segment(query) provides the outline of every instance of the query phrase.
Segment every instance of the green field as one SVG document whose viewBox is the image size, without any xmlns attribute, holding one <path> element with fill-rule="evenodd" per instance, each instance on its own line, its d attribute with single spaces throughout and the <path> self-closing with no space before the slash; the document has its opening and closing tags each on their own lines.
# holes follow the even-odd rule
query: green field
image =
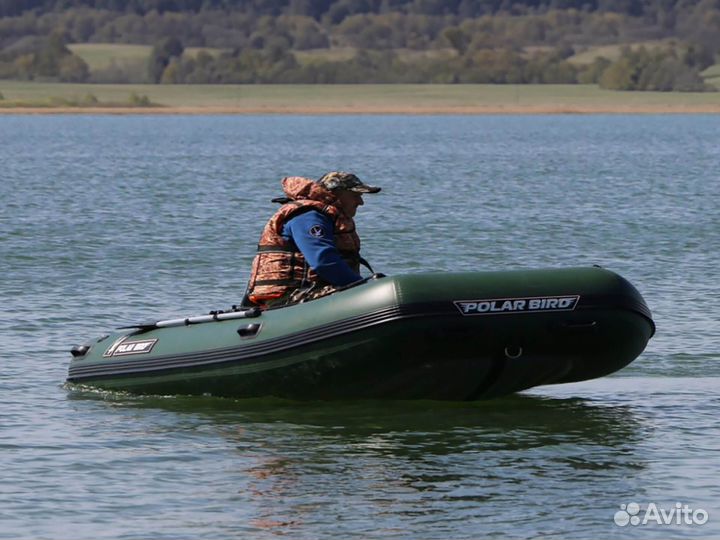
<svg viewBox="0 0 720 540">
<path fill-rule="evenodd" d="M 704 77 L 706 81 L 716 86 L 720 87 L 720 64 L 715 64 L 702 72 L 702 76 Z"/>
<path fill-rule="evenodd" d="M 144 45 L 112 44 L 93 43 L 77 44 L 69 45 L 69 49 L 75 54 L 82 58 L 87 64 L 91 72 L 109 68 L 114 62 L 118 65 L 139 64 L 145 64 L 149 57 L 152 47 Z"/>
<path fill-rule="evenodd" d="M 322 62 L 333 62 L 346 61 L 352 59 L 357 53 L 357 49 L 350 47 L 340 47 L 328 49 L 316 49 L 297 51 L 292 51 L 296 59 L 300 64 L 308 64 Z M 424 50 L 398 49 L 392 49 L 398 58 L 404 61 L 410 62 L 421 59 L 445 59 L 454 57 L 457 53 L 452 49 Z"/>
<path fill-rule="evenodd" d="M 148 63 L 152 50 L 152 46 L 140 45 L 97 43 L 69 44 L 70 49 L 77 55 L 85 61 L 89 68 L 91 83 L 114 83 L 118 81 L 140 83 L 147 82 L 148 70 Z M 215 56 L 220 54 L 222 49 L 191 47 L 185 49 L 183 56 L 187 58 L 196 56 L 201 50 Z"/>
<path fill-rule="evenodd" d="M 636 49 L 643 47 L 649 50 L 665 46 L 669 43 L 665 41 L 649 41 L 629 44 L 620 44 L 600 46 L 592 46 L 579 51 L 567 60 L 577 65 L 590 64 L 598 57 L 603 57 L 611 61 L 617 60 L 620 57 L 622 48 L 628 46 L 632 49 Z"/>
<path fill-rule="evenodd" d="M 229 108 L 275 111 L 306 108 L 310 110 L 336 109 L 362 112 L 362 108 L 424 112 L 436 109 L 491 108 L 600 108 L 666 107 L 673 108 L 707 106 L 720 107 L 720 93 L 690 93 L 622 92 L 603 90 L 594 85 L 97 85 L 0 81 L 0 91 L 8 104 L 14 101 L 46 101 L 52 99 L 80 100 L 89 93 L 102 102 L 127 102 L 132 93 L 148 97 L 152 102 L 170 107 Z"/>
</svg>

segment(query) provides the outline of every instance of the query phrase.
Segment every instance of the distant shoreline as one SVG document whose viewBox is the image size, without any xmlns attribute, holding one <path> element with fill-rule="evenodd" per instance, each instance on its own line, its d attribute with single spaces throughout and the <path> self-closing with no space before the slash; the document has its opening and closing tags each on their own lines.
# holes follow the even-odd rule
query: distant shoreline
<svg viewBox="0 0 720 540">
<path fill-rule="evenodd" d="M 623 92 L 600 89 L 597 85 L 171 85 L 117 85 L 46 83 L 14 81 L 0 81 L 0 92 L 5 97 L 0 103 L 0 115 L 16 114 L 197 115 L 496 115 L 568 114 L 720 114 L 720 93 Z"/>
<path fill-rule="evenodd" d="M 720 114 L 720 105 L 650 105 L 642 106 L 634 105 L 622 106 L 605 104 L 596 106 L 558 105 L 531 105 L 445 106 L 381 106 L 367 105 L 315 107 L 302 105 L 298 106 L 222 106 L 218 107 L 188 106 L 139 107 L 32 107 L 0 108 L 0 115 L 188 115 L 378 115 L 564 115 L 621 114 Z"/>
</svg>

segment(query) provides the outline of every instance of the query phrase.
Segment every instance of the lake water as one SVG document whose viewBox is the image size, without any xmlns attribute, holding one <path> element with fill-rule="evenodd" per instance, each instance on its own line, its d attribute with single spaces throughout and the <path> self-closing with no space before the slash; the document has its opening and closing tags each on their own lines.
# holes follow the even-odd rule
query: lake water
<svg viewBox="0 0 720 540">
<path fill-rule="evenodd" d="M 720 536 L 720 397 L 720 116 L 494 116 L 230 117 L 0 116 L 0 538 L 66 539 L 357 538 L 648 538 Z M 638 360 L 612 377 L 571 385 L 543 387 L 506 399 L 477 403 L 391 402 L 295 403 L 273 400 L 236 401 L 209 398 L 135 397 L 65 388 L 70 347 L 127 322 L 208 312 L 240 301 L 260 229 L 273 210 L 281 176 L 317 176 L 334 169 L 350 170 L 384 190 L 367 198 L 357 217 L 365 257 L 383 273 L 603 265 L 634 282 L 653 311 L 658 331 Z M 657 523 L 678 505 L 687 505 L 689 522 Z"/>
</svg>

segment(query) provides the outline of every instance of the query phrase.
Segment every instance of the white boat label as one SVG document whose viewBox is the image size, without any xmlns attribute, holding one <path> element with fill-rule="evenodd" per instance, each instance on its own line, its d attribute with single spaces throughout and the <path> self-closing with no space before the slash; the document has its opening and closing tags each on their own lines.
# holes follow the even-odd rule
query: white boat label
<svg viewBox="0 0 720 540">
<path fill-rule="evenodd" d="M 453 302 L 463 316 L 474 315 L 488 315 L 510 313 L 530 313 L 554 311 L 573 311 L 579 302 L 580 295 L 570 295 L 566 296 L 525 297 L 517 298 L 503 298 L 468 300 L 459 300 Z"/>
<path fill-rule="evenodd" d="M 125 356 L 130 355 L 150 353 L 158 339 L 151 339 L 127 341 L 128 336 L 124 336 L 113 343 L 103 355 L 105 357 Z"/>
</svg>

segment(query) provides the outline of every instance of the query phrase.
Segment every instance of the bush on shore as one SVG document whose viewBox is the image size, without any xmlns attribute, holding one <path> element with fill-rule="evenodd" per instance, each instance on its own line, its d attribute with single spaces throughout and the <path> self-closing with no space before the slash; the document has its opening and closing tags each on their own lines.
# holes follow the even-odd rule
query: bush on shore
<svg viewBox="0 0 720 540">
<path fill-rule="evenodd" d="M 699 70 L 702 64 L 693 65 L 692 58 L 686 54 L 681 58 L 674 49 L 655 49 L 650 51 L 642 47 L 636 50 L 625 48 L 617 61 L 609 65 L 603 72 L 599 79 L 599 87 L 614 90 L 664 91 L 699 92 L 715 90 L 704 82 Z"/>
</svg>

